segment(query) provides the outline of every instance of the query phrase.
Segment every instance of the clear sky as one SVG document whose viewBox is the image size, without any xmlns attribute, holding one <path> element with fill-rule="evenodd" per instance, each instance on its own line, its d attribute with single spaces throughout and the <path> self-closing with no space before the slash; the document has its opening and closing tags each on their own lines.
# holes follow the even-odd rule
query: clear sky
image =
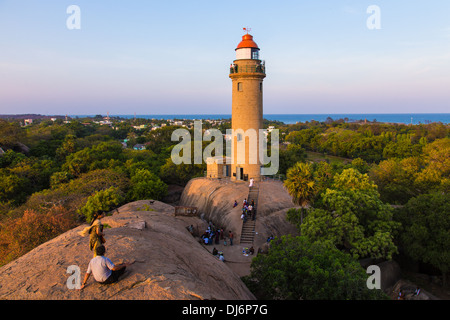
<svg viewBox="0 0 450 320">
<path fill-rule="evenodd" d="M 277 1 L 151 0 L 147 1 L 49 0 L 0 0 L 0 113 L 83 114 L 183 114 L 231 114 L 231 81 L 228 76 L 230 64 L 235 57 L 235 49 L 243 34 L 243 27 L 249 27 L 267 67 L 267 76 L 264 82 L 264 113 L 433 113 L 450 112 L 450 0 L 357 0 Z M 79 30 L 68 30 L 66 22 L 70 15 L 66 11 L 70 5 L 77 5 L 81 9 Z M 366 22 L 373 15 L 366 10 L 371 4 L 380 7 L 380 29 L 369 30 Z"/>
</svg>

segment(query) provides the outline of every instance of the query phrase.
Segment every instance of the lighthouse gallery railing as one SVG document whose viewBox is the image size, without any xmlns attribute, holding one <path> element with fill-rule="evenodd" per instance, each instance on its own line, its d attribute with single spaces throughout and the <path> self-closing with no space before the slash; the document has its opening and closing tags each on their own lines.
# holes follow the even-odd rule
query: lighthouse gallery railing
<svg viewBox="0 0 450 320">
<path fill-rule="evenodd" d="M 258 73 L 265 74 L 265 65 L 261 64 L 257 64 L 259 65 L 243 65 L 241 66 L 235 65 L 231 67 L 230 68 L 230 74 L 245 73 Z"/>
</svg>

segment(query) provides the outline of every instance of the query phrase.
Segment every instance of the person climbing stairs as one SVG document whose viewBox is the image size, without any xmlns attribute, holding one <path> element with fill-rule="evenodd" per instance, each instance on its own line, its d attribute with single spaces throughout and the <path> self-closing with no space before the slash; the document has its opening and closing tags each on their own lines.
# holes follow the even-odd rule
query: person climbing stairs
<svg viewBox="0 0 450 320">
<path fill-rule="evenodd" d="M 253 204 L 253 211 L 252 217 L 248 217 L 245 221 L 243 221 L 240 240 L 240 244 L 250 245 L 253 244 L 255 233 L 256 218 L 258 205 L 259 185 L 255 184 L 249 188 L 249 191 L 247 199 L 249 204 Z"/>
</svg>

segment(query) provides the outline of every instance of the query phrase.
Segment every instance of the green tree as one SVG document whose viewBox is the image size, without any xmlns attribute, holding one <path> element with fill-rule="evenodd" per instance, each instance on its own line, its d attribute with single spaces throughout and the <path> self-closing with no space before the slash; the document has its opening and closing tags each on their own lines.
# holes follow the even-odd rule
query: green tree
<svg viewBox="0 0 450 320">
<path fill-rule="evenodd" d="M 355 158 L 357 159 L 353 159 L 351 163 L 351 167 L 355 168 L 357 170 L 361 173 L 365 174 L 366 172 L 367 174 L 370 169 L 370 167 L 368 163 L 364 160 L 360 158 Z"/>
<path fill-rule="evenodd" d="M 444 283 L 445 285 L 447 281 L 447 274 L 450 270 L 450 195 L 440 192 L 430 194 L 426 194 L 410 199 L 406 205 L 400 209 L 397 219 L 402 223 L 403 229 L 399 237 L 401 245 L 407 255 L 416 260 L 431 264 L 442 272 Z"/>
<path fill-rule="evenodd" d="M 164 165 L 160 167 L 160 176 L 163 181 L 168 184 L 175 184 L 183 186 L 187 184 L 192 178 L 205 176 L 203 175 L 206 170 L 206 164 L 188 164 L 182 163 L 178 165 L 174 164 L 171 158 L 169 157 Z"/>
<path fill-rule="evenodd" d="M 293 202 L 301 207 L 300 214 L 300 224 L 302 223 L 306 207 L 310 205 L 310 204 L 316 196 L 318 187 L 315 180 L 313 168 L 312 164 L 299 162 L 287 171 L 287 178 L 284 183 L 284 185 L 291 196 L 292 196 Z"/>
<path fill-rule="evenodd" d="M 56 206 L 63 206 L 71 212 L 78 212 L 78 209 L 85 205 L 89 197 L 99 191 L 105 190 L 109 188 L 114 187 L 120 190 L 120 194 L 125 194 L 129 188 L 129 180 L 125 174 L 110 170 L 103 169 L 101 170 L 94 170 L 68 182 L 57 185 L 52 189 L 48 189 L 33 193 L 24 204 L 15 210 L 17 215 L 22 214 L 24 210 L 32 210 L 43 213 Z"/>
<path fill-rule="evenodd" d="M 26 201 L 27 193 L 26 191 L 30 181 L 26 178 L 11 174 L 1 174 L 0 170 L 0 201 L 6 204 L 15 205 L 21 204 Z"/>
<path fill-rule="evenodd" d="M 418 191 L 414 182 L 417 175 L 421 169 L 420 160 L 417 158 L 408 158 L 400 160 L 400 159 L 393 158 L 391 159 L 385 160 L 372 167 L 369 173 L 372 180 L 376 183 L 379 188 L 381 199 L 386 202 L 393 204 L 404 204 L 413 196 L 417 195 Z"/>
<path fill-rule="evenodd" d="M 73 135 L 67 135 L 64 141 L 60 147 L 56 150 L 56 159 L 59 161 L 63 162 L 68 155 L 76 152 L 76 137 Z"/>
<path fill-rule="evenodd" d="M 26 159 L 26 157 L 24 154 L 17 152 L 12 151 L 14 150 L 7 150 L 0 158 L 0 168 L 4 168 L 16 166 L 17 164 Z"/>
<path fill-rule="evenodd" d="M 292 167 L 287 171 L 287 178 L 284 183 L 284 185 L 293 199 L 293 202 L 298 205 L 304 207 L 309 205 L 316 194 L 317 190 L 317 186 L 315 180 L 313 168 L 312 164 L 299 162 Z"/>
<path fill-rule="evenodd" d="M 119 188 L 113 187 L 107 188 L 109 189 L 99 191 L 89 197 L 85 205 L 79 209 L 79 213 L 83 214 L 88 222 L 92 221 L 93 217 L 96 212 L 101 211 L 107 212 L 111 210 L 123 202 L 124 198 Z"/>
<path fill-rule="evenodd" d="M 405 158 L 414 156 L 418 156 L 422 150 L 422 144 L 414 144 L 412 141 L 413 136 L 406 134 L 397 136 L 397 141 L 392 141 L 387 144 L 383 150 L 383 154 L 384 158 Z"/>
<path fill-rule="evenodd" d="M 416 179 L 414 183 L 417 189 L 423 194 L 430 193 L 430 191 L 441 191 L 447 193 L 450 191 L 450 138 L 442 138 L 444 139 L 439 139 L 425 146 L 422 158 L 424 163 L 424 168 L 416 175 Z"/>
<path fill-rule="evenodd" d="M 131 188 L 128 194 L 128 198 L 133 201 L 150 199 L 157 200 L 161 200 L 167 193 L 167 185 L 162 181 L 153 173 L 146 169 L 137 169 L 134 174 L 131 178 Z"/>
<path fill-rule="evenodd" d="M 288 169 L 298 162 L 303 162 L 306 158 L 306 154 L 304 149 L 299 145 L 293 144 L 289 144 L 286 149 L 280 149 L 279 156 L 280 157 L 279 162 L 279 171 L 277 171 L 281 174 L 286 174 Z"/>
<path fill-rule="evenodd" d="M 110 160 L 119 160 L 123 159 L 122 146 L 119 142 L 101 142 L 89 148 L 85 148 L 77 152 L 71 154 L 67 156 L 66 161 L 62 166 L 62 171 L 67 171 L 72 177 L 77 177 L 83 173 L 98 169 L 105 169 L 110 167 Z"/>
<path fill-rule="evenodd" d="M 398 252 L 393 240 L 395 232 L 400 224 L 392 221 L 393 211 L 390 205 L 384 204 L 380 199 L 376 186 L 370 181 L 368 177 L 351 168 L 345 170 L 340 174 L 335 174 L 333 186 L 326 191 L 322 198 L 321 208 L 314 208 L 309 211 L 301 227 L 302 234 L 314 241 L 323 241 L 328 240 L 335 244 L 339 249 L 343 249 L 349 252 L 356 258 L 362 258 L 366 257 L 391 259 L 393 254 Z"/>
<path fill-rule="evenodd" d="M 23 138 L 24 137 L 24 133 L 21 129 L 18 123 L 10 123 L 2 119 L 0 119 L 0 146 L 4 147 L 12 148 L 16 146 Z"/>
<path fill-rule="evenodd" d="M 366 285 L 367 275 L 361 265 L 349 255 L 336 249 L 330 242 L 310 242 L 306 237 L 293 237 L 289 235 L 271 240 L 271 246 L 267 254 L 260 254 L 252 260 L 250 277 L 245 278 L 245 282 L 260 299 L 301 300 L 351 300 L 387 299 L 386 295 L 380 290 L 369 290 Z"/>
<path fill-rule="evenodd" d="M 298 131 L 294 131 L 288 134 L 285 139 L 286 141 L 299 145 L 304 148 L 310 148 L 310 143 L 314 136 L 318 134 L 318 130 L 316 129 L 305 129 Z"/>
</svg>

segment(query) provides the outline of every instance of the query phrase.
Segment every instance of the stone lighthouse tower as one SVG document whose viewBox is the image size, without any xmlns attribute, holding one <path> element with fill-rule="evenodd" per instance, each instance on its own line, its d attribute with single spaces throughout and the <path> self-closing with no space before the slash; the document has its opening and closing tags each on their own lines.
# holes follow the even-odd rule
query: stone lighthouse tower
<svg viewBox="0 0 450 320">
<path fill-rule="evenodd" d="M 246 32 L 236 49 L 236 58 L 230 68 L 230 74 L 229 76 L 232 80 L 232 122 L 233 138 L 231 153 L 231 179 L 247 181 L 252 178 L 256 181 L 261 181 L 261 164 L 259 156 L 259 130 L 263 128 L 263 80 L 266 76 L 264 62 L 259 59 L 259 47 L 254 41 L 252 36 Z"/>
</svg>

